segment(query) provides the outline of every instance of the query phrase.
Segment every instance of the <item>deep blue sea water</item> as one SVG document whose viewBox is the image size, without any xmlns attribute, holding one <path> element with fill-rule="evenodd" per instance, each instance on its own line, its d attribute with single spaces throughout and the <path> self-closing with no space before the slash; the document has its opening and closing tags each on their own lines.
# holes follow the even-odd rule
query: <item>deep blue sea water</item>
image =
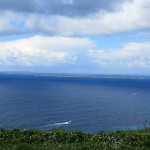
<svg viewBox="0 0 150 150">
<path fill-rule="evenodd" d="M 134 129 L 142 127 L 145 120 L 150 121 L 150 79 L 141 79 L 133 78 L 135 79 L 125 78 L 100 78 L 78 77 L 55 77 L 45 76 L 23 75 L 12 75 L 0 74 L 0 127 L 8 129 L 15 128 L 27 129 L 30 128 L 37 128 L 43 130 L 47 130 L 55 128 L 63 128 L 67 130 L 79 130 L 85 132 L 94 133 L 103 130 L 128 129 Z M 70 125 L 68 121 L 72 122 Z"/>
</svg>

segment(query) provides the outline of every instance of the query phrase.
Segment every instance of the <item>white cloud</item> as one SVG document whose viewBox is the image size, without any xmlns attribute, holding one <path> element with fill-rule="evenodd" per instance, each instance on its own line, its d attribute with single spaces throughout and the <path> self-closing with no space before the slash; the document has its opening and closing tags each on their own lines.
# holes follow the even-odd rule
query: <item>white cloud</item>
<svg viewBox="0 0 150 150">
<path fill-rule="evenodd" d="M 131 68 L 150 68 L 150 42 L 140 43 L 133 42 L 126 44 L 122 49 L 110 50 L 102 50 L 98 51 L 90 50 L 89 52 L 89 56 L 93 58 L 93 61 L 99 64 L 104 67 L 114 67 L 118 68 L 122 67 Z"/>
<path fill-rule="evenodd" d="M 83 51 L 88 49 L 94 47 L 93 41 L 90 40 L 86 38 L 74 38 L 54 37 L 36 36 L 34 37 L 29 38 L 8 42 L 1 42 L 0 45 L 0 65 L 3 66 L 45 66 L 54 65 L 60 63 L 73 63 L 78 60 L 77 59 L 78 53 L 80 53 L 80 51 Z"/>
<path fill-rule="evenodd" d="M 0 13 L 0 33 L 1 35 L 5 35 L 10 34 L 17 33 L 17 32 L 13 26 L 12 26 L 11 22 L 12 22 L 11 18 L 11 14 L 6 12 L 5 13 L 1 12 Z"/>
<path fill-rule="evenodd" d="M 63 3 L 66 5 L 70 5 L 74 4 L 74 0 L 63 0 Z"/>
<path fill-rule="evenodd" d="M 100 12 L 94 15 L 92 15 L 87 18 L 74 18 L 60 17 L 58 21 L 59 21 L 58 31 L 66 35 L 70 35 L 74 34 L 76 35 L 81 34 L 110 34 L 115 32 L 119 32 L 130 31 L 139 29 L 150 28 L 150 16 L 148 15 L 150 12 L 150 1 L 142 0 L 133 0 L 133 2 L 129 1 L 126 2 L 122 4 L 120 9 L 118 11 L 112 12 Z"/>
<path fill-rule="evenodd" d="M 35 13 L 22 13 L 18 14 L 14 12 L 3 12 L 0 16 L 1 19 L 0 24 L 0 34 L 2 34 L 10 32 L 10 34 L 15 33 L 13 32 L 20 33 L 22 32 L 35 33 L 54 34 L 66 36 L 79 35 L 85 35 L 90 34 L 88 35 L 103 34 L 109 34 L 117 32 L 122 32 L 135 30 L 142 29 L 150 28 L 150 1 L 148 0 L 133 0 L 131 1 L 126 1 L 123 3 L 121 3 L 120 8 L 116 11 L 109 12 L 105 11 L 101 11 L 97 13 L 88 16 L 80 17 L 75 17 L 71 18 L 66 16 L 54 15 Z M 70 2 L 72 1 L 68 1 L 66 2 Z"/>
</svg>

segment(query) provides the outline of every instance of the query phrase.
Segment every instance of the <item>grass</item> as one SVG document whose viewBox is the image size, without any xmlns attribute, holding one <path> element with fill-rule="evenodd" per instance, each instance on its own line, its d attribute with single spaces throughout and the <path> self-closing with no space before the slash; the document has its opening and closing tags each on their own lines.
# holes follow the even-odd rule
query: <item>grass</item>
<svg viewBox="0 0 150 150">
<path fill-rule="evenodd" d="M 51 130 L 51 131 L 29 130 L 21 130 L 17 129 L 9 130 L 0 129 L 0 150 L 150 150 L 150 130 L 148 127 L 147 129 L 122 131 L 106 132 L 102 132 L 95 134 L 89 134 L 83 133 L 79 131 L 66 131 L 59 129 Z"/>
</svg>

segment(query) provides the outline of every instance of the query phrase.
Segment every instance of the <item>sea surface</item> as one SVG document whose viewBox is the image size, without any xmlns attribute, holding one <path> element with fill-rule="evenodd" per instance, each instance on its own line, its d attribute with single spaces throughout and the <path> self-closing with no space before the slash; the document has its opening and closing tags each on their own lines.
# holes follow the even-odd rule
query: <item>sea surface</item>
<svg viewBox="0 0 150 150">
<path fill-rule="evenodd" d="M 27 129 L 35 129 L 48 130 L 56 128 L 62 128 L 66 130 L 78 130 L 89 133 L 96 133 L 102 130 L 131 129 L 141 128 L 149 125 L 150 121 L 150 79 L 148 78 L 112 78 L 82 77 L 65 77 L 34 75 L 0 74 L 0 128 L 10 129 L 14 128 Z"/>
</svg>

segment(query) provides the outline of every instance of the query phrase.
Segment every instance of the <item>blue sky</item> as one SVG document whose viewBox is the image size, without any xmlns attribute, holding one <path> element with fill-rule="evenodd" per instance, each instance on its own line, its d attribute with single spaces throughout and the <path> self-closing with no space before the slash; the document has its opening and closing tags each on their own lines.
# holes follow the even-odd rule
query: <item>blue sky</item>
<svg viewBox="0 0 150 150">
<path fill-rule="evenodd" d="M 150 75 L 150 15 L 149 17 L 150 9 L 150 1 L 146 0 L 76 0 L 28 0 L 24 1 L 16 0 L 0 0 L 0 19 L 1 17 L 0 26 L 0 71 L 27 71 L 40 72 L 75 73 L 106 74 L 127 74 Z"/>
</svg>

